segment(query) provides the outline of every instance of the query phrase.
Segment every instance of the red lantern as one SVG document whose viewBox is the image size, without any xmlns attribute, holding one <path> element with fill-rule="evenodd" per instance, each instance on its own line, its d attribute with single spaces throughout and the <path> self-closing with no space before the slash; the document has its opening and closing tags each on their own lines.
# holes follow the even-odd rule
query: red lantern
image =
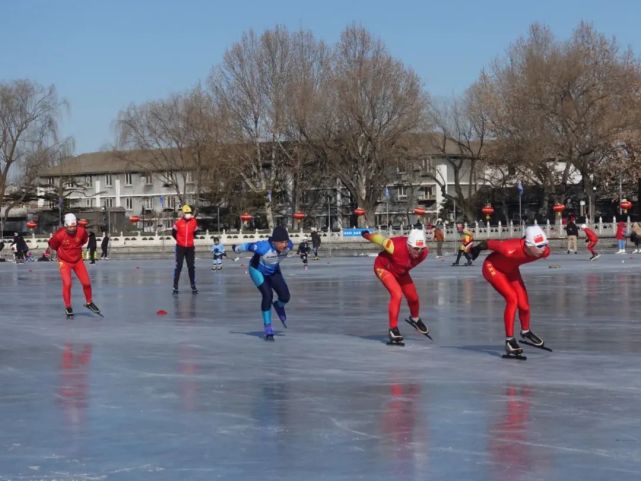
<svg viewBox="0 0 641 481">
<path fill-rule="evenodd" d="M 622 208 L 624 212 L 625 213 L 632 208 L 632 202 L 628 201 L 627 199 L 623 199 L 620 203 L 621 210 Z"/>
<path fill-rule="evenodd" d="M 423 217 L 426 213 L 426 209 L 425 209 L 421 207 L 415 207 L 413 211 L 415 215 L 416 215 L 419 217 Z"/>
<path fill-rule="evenodd" d="M 296 221 L 300 221 L 304 219 L 306 215 L 302 212 L 298 211 L 292 214 L 292 216 Z"/>
<path fill-rule="evenodd" d="M 245 212 L 240 215 L 240 218 L 243 223 L 247 223 L 253 219 L 253 216 L 247 212 Z"/>
<path fill-rule="evenodd" d="M 494 209 L 490 203 L 488 203 L 483 207 L 481 211 L 485 216 L 488 221 L 493 213 L 494 213 Z"/>
<path fill-rule="evenodd" d="M 30 229 L 35 229 L 37 226 L 37 222 L 36 222 L 32 220 L 26 223 L 26 227 Z"/>
<path fill-rule="evenodd" d="M 83 218 L 83 219 L 78 220 L 78 225 L 84 227 L 86 227 L 89 223 L 89 221 L 88 220 Z"/>
<path fill-rule="evenodd" d="M 140 221 L 140 216 L 136 215 L 133 215 L 129 217 L 129 221 L 133 224 L 134 224 Z"/>
<path fill-rule="evenodd" d="M 357 217 L 361 217 L 361 216 L 365 215 L 366 211 L 363 209 L 359 207 L 357 207 L 353 212 Z"/>
<path fill-rule="evenodd" d="M 565 205 L 561 203 L 555 203 L 552 208 L 552 209 L 555 213 L 560 214 L 565 210 Z"/>
</svg>

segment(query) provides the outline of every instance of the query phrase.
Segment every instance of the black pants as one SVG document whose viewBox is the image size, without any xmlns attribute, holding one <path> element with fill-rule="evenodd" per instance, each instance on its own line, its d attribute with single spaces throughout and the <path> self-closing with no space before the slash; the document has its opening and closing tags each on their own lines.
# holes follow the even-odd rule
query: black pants
<svg viewBox="0 0 641 481">
<path fill-rule="evenodd" d="M 257 271 L 251 275 L 255 283 L 258 283 L 257 287 L 260 292 L 262 297 L 261 302 L 261 311 L 267 311 L 271 309 L 273 298 L 273 291 L 275 291 L 278 297 L 278 300 L 285 304 L 290 301 L 290 292 L 281 272 L 279 271 L 272 275 L 264 276 L 256 270 Z"/>
<path fill-rule="evenodd" d="M 95 257 L 96 249 L 89 249 L 89 257 L 92 264 L 95 264 Z"/>
<path fill-rule="evenodd" d="M 470 263 L 472 262 L 471 256 L 466 252 L 461 250 L 459 250 L 457 256 L 455 263 L 455 264 L 459 264 L 460 259 L 462 255 L 466 258 L 467 262 Z"/>
<path fill-rule="evenodd" d="M 102 250 L 101 257 L 102 258 L 107 258 L 108 256 L 108 254 L 107 247 L 101 247 L 101 252 Z"/>
<path fill-rule="evenodd" d="M 186 260 L 190 282 L 192 289 L 196 288 L 195 279 L 195 271 L 194 267 L 195 253 L 195 247 L 183 247 L 177 245 L 175 255 L 175 267 L 173 284 L 175 289 L 177 289 L 184 260 Z"/>
</svg>

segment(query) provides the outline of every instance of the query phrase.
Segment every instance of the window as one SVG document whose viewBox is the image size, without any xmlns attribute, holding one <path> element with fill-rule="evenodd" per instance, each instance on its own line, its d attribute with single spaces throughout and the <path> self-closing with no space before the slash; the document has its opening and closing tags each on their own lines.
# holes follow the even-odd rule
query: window
<svg viewBox="0 0 641 481">
<path fill-rule="evenodd" d="M 132 185 L 133 183 L 133 174 L 131 173 L 125 173 L 125 185 Z"/>
<path fill-rule="evenodd" d="M 131 197 L 126 197 L 125 200 L 125 208 L 128 210 L 133 210 L 133 198 Z"/>
<path fill-rule="evenodd" d="M 193 173 L 192 171 L 188 171 L 186 174 L 186 182 L 189 183 L 194 183 L 193 177 Z"/>
<path fill-rule="evenodd" d="M 154 200 L 153 197 L 145 197 L 144 202 L 144 208 L 147 209 L 153 209 L 154 202 L 152 201 Z"/>
<path fill-rule="evenodd" d="M 433 165 L 432 159 L 430 158 L 425 158 L 427 159 L 423 159 L 422 164 L 423 171 L 427 172 L 431 172 L 434 170 Z"/>
<path fill-rule="evenodd" d="M 418 196 L 420 200 L 428 200 L 433 198 L 433 186 L 424 186 L 420 188 Z"/>
<path fill-rule="evenodd" d="M 153 178 L 151 173 L 148 173 L 144 175 L 144 180 L 146 185 L 152 185 L 153 183 Z"/>
<path fill-rule="evenodd" d="M 93 207 L 94 205 L 94 199 L 92 198 L 86 198 L 85 201 L 85 206 L 88 207 Z"/>
<path fill-rule="evenodd" d="M 113 184 L 112 175 L 110 174 L 106 174 L 105 177 L 105 185 L 108 186 L 112 186 Z"/>
<path fill-rule="evenodd" d="M 74 183 L 73 178 L 66 178 L 65 183 L 65 187 L 70 188 L 74 187 Z"/>
<path fill-rule="evenodd" d="M 52 186 L 54 185 L 54 178 L 52 177 L 48 177 L 47 181 L 47 185 Z"/>
<path fill-rule="evenodd" d="M 398 186 L 396 187 L 396 191 L 397 199 L 399 200 L 403 200 L 407 199 L 407 187 L 405 186 Z"/>
<path fill-rule="evenodd" d="M 86 175 L 85 178 L 85 185 L 87 186 L 91 186 L 92 184 L 92 180 L 93 180 L 91 175 Z"/>
<path fill-rule="evenodd" d="M 107 197 L 105 198 L 104 199 L 104 206 L 110 208 L 114 206 L 114 198 L 112 197 Z"/>
</svg>

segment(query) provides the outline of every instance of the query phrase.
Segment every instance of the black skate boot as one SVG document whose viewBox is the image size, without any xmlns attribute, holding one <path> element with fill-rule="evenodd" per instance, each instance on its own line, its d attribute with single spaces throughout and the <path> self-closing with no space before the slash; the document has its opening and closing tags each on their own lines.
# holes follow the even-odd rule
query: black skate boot
<svg viewBox="0 0 641 481">
<path fill-rule="evenodd" d="M 75 316 L 74 315 L 72 307 L 66 307 L 65 310 L 66 317 L 67 319 L 71 319 Z"/>
<path fill-rule="evenodd" d="M 430 333 L 430 328 L 425 325 L 423 321 L 419 317 L 417 320 L 413 320 L 411 317 L 404 320 L 413 327 L 420 333 L 432 340 L 432 338 L 429 333 Z"/>
<path fill-rule="evenodd" d="M 92 312 L 100 316 L 100 317 L 104 317 L 101 312 L 99 308 L 92 302 L 85 304 L 85 307 L 91 311 Z"/>
<path fill-rule="evenodd" d="M 177 295 L 179 292 L 178 287 L 173 287 L 172 294 Z"/>
<path fill-rule="evenodd" d="M 397 326 L 388 330 L 388 335 L 389 339 L 387 343 L 389 345 L 403 346 L 405 345 L 403 336 L 401 335 L 399 330 Z"/>
<path fill-rule="evenodd" d="M 266 341 L 274 341 L 274 334 L 271 323 L 270 324 L 264 325 L 264 337 Z"/>
<path fill-rule="evenodd" d="M 200 293 L 199 292 L 195 285 L 194 284 L 191 288 L 192 290 L 192 294 L 196 295 L 196 294 Z"/>
<path fill-rule="evenodd" d="M 506 353 L 501 357 L 511 359 L 525 360 L 528 358 L 523 355 L 523 349 L 519 345 L 515 338 L 511 336 L 511 338 L 506 339 L 505 344 Z"/>
<path fill-rule="evenodd" d="M 525 331 L 521 331 L 520 334 L 523 343 L 531 346 L 546 350 L 552 352 L 552 349 L 548 348 L 549 347 L 544 346 L 544 341 L 530 330 Z"/>
</svg>

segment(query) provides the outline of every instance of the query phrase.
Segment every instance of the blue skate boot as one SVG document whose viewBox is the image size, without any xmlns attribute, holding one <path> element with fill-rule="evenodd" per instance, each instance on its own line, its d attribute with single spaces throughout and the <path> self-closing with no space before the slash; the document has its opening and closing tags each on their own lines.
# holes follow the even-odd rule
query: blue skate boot
<svg viewBox="0 0 641 481">
<path fill-rule="evenodd" d="M 274 334 L 271 323 L 270 324 L 264 325 L 264 337 L 266 341 L 274 341 Z"/>
</svg>

